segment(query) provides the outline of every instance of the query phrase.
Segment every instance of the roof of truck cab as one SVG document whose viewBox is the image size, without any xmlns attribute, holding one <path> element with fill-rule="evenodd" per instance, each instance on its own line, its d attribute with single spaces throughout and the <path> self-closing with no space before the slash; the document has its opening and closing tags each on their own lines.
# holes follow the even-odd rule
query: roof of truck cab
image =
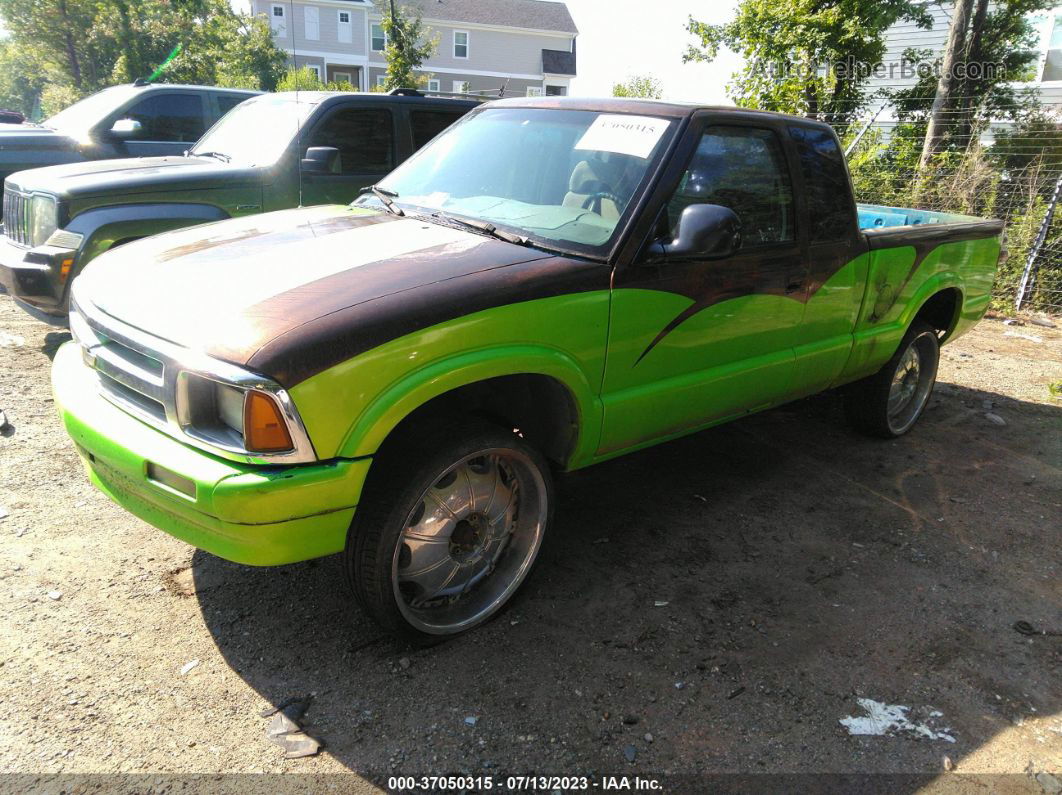
<svg viewBox="0 0 1062 795">
<path fill-rule="evenodd" d="M 825 123 L 803 117 L 787 114 L 728 106 L 634 98 L 622 98 L 610 97 L 604 98 L 552 96 L 548 97 L 516 98 L 494 100 L 485 107 L 530 107 L 572 110 L 584 110 L 611 113 L 640 114 L 672 118 L 686 118 L 701 110 L 803 122 L 828 127 Z"/>
<path fill-rule="evenodd" d="M 417 95 L 402 95 L 378 92 L 310 91 L 288 91 L 270 93 L 262 96 L 270 98 L 274 97 L 294 100 L 302 104 L 317 104 L 330 100 L 345 98 L 356 97 L 360 100 L 385 104 L 409 103 L 416 104 L 422 104 L 428 102 L 435 102 L 460 106 L 474 107 L 483 104 L 480 100 L 429 94 Z"/>
</svg>

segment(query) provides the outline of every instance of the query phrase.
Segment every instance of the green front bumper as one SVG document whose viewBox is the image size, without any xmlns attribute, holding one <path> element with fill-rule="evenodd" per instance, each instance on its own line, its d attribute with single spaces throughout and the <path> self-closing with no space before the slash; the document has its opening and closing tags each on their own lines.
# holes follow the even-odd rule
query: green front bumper
<svg viewBox="0 0 1062 795">
<path fill-rule="evenodd" d="M 93 483 L 122 507 L 163 531 L 225 559 L 252 565 L 274 565 L 300 561 L 341 551 L 371 460 L 341 460 L 297 466 L 265 467 L 241 464 L 218 458 L 177 441 L 112 405 L 98 394 L 94 373 L 83 363 L 79 346 L 70 342 L 60 348 L 53 363 L 52 378 L 56 404 L 69 436 L 75 441 Z M 161 467 L 194 484 L 194 498 L 148 478 L 149 466 Z"/>
</svg>

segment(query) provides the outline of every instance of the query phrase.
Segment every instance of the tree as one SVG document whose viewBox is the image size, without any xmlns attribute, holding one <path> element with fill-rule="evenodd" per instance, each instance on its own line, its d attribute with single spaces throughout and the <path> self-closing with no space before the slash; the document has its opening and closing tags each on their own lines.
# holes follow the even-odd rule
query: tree
<svg viewBox="0 0 1062 795">
<path fill-rule="evenodd" d="M 1054 7 L 1052 0 L 1001 0 L 990 5 L 986 0 L 960 0 L 953 15 L 945 53 L 934 61 L 936 74 L 927 72 L 913 88 L 894 93 L 897 116 L 920 127 L 924 136 L 919 165 L 923 171 L 931 166 L 931 159 L 946 151 L 966 149 L 990 121 L 1010 121 L 1021 123 L 1036 117 L 1041 106 L 1038 89 L 1014 85 L 1033 78 L 1039 55 L 1036 49 L 1038 39 L 1031 15 Z M 924 52 L 908 52 L 905 57 L 911 61 L 924 60 L 933 54 Z"/>
<path fill-rule="evenodd" d="M 353 91 L 354 87 L 347 81 L 335 81 L 325 82 L 320 79 L 314 70 L 304 66 L 298 69 L 290 68 L 277 85 L 276 91 Z"/>
<path fill-rule="evenodd" d="M 0 95 L 29 115 L 38 110 L 48 115 L 86 95 L 110 85 L 151 77 L 158 80 L 271 90 L 285 70 L 286 56 L 274 43 L 266 18 L 234 12 L 226 0 L 0 0 L 0 17 L 9 34 L 0 51 Z"/>
<path fill-rule="evenodd" d="M 683 61 L 713 61 L 723 45 L 745 56 L 745 65 L 728 86 L 728 93 L 739 106 L 803 114 L 845 128 L 868 101 L 864 89 L 873 66 L 880 62 L 886 50 L 885 31 L 899 20 L 910 21 L 925 29 L 931 26 L 932 19 L 923 5 L 915 0 L 740 0 L 736 17 L 724 25 L 710 25 L 690 18 L 686 29 L 700 41 L 688 47 Z"/>
<path fill-rule="evenodd" d="M 660 99 L 663 93 L 662 86 L 659 80 L 651 75 L 636 75 L 629 78 L 626 82 L 614 84 L 612 91 L 614 97 L 626 97 L 656 99 Z"/>
<path fill-rule="evenodd" d="M 396 9 L 393 0 L 381 22 L 386 38 L 384 53 L 387 65 L 384 90 L 407 87 L 415 87 L 426 78 L 417 79 L 415 72 L 427 58 L 431 57 L 437 49 L 438 38 L 425 39 L 423 22 L 419 12 L 411 14 L 408 9 Z"/>
</svg>

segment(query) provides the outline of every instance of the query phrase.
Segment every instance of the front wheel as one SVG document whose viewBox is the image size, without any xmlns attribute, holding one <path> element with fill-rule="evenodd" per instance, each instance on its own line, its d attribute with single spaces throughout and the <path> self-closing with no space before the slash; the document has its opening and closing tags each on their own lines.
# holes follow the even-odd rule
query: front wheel
<svg viewBox="0 0 1062 795">
<path fill-rule="evenodd" d="M 545 536 L 554 502 L 549 467 L 540 453 L 512 431 L 484 422 L 463 419 L 395 442 L 380 455 L 347 539 L 346 564 L 359 603 L 383 627 L 414 643 L 428 643 L 469 630 L 492 617 L 509 601 L 531 570 Z"/>
<path fill-rule="evenodd" d="M 917 321 L 911 326 L 893 357 L 875 374 L 850 386 L 845 395 L 846 414 L 856 428 L 868 434 L 884 438 L 895 438 L 910 430 L 921 415 L 931 395 L 935 382 L 939 358 L 939 338 L 936 330 L 922 321 Z"/>
</svg>

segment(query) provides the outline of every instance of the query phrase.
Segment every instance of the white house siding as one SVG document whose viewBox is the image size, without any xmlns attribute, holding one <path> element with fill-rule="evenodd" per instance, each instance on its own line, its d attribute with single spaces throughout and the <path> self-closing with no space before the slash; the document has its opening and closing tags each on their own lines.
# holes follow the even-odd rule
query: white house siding
<svg viewBox="0 0 1062 795">
<path fill-rule="evenodd" d="M 478 71 L 489 71 L 507 74 L 542 74 L 542 49 L 571 51 L 571 35 L 547 35 L 501 31 L 430 20 L 425 20 L 428 36 L 438 36 L 438 46 L 435 54 L 425 62 L 425 66 L 448 69 Z M 469 33 L 469 59 L 453 58 L 453 34 L 456 29 Z"/>
<path fill-rule="evenodd" d="M 540 79 L 529 79 L 495 76 L 488 76 L 463 73 L 449 73 L 443 74 L 426 68 L 417 72 L 418 76 L 439 80 L 439 90 L 443 92 L 453 92 L 455 82 L 467 83 L 469 92 L 482 94 L 491 98 L 498 98 L 500 89 L 504 89 L 504 97 L 526 97 L 529 86 L 540 90 L 544 82 Z M 380 63 L 368 66 L 369 88 L 376 84 L 377 78 L 385 74 L 386 68 Z"/>
</svg>

